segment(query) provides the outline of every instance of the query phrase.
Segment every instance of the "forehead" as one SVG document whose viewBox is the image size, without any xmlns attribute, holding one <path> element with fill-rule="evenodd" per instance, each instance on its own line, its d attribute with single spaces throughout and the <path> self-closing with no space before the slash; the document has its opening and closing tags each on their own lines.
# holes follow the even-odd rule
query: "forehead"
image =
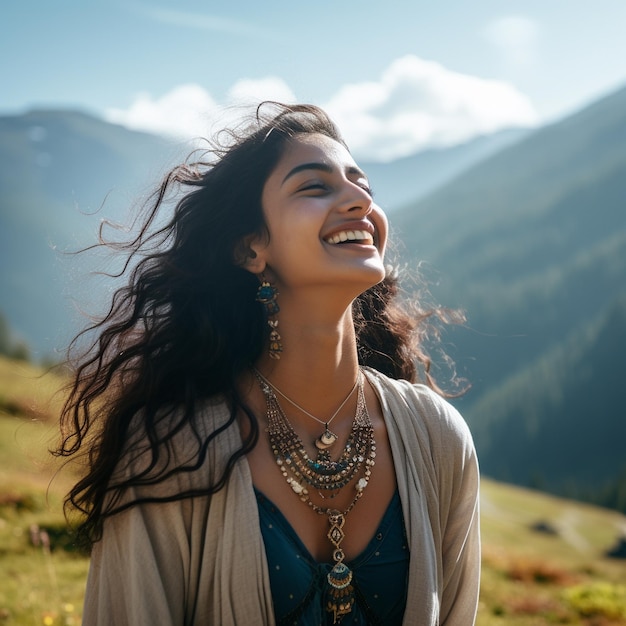
<svg viewBox="0 0 626 626">
<path fill-rule="evenodd" d="M 331 138 L 321 134 L 299 134 L 287 142 L 283 153 L 270 177 L 279 177 L 290 172 L 293 167 L 308 163 L 321 163 L 341 170 L 357 168 L 356 163 L 348 151 L 342 144 Z"/>
</svg>

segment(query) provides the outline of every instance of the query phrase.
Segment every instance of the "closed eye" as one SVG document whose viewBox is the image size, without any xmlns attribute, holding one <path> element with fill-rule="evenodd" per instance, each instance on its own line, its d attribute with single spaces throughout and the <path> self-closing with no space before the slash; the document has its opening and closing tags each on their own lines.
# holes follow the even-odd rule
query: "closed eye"
<svg viewBox="0 0 626 626">
<path fill-rule="evenodd" d="M 374 196 L 374 192 L 372 188 L 367 184 L 359 184 L 359 185 L 372 199 Z"/>
<path fill-rule="evenodd" d="M 312 183 L 301 187 L 299 191 L 303 191 L 318 190 L 327 191 L 328 189 L 327 185 L 326 185 L 322 183 Z"/>
<path fill-rule="evenodd" d="M 370 185 L 370 182 L 367 176 L 358 169 L 354 174 L 358 174 L 352 180 L 354 184 L 355 184 L 365 191 L 373 199 L 374 193 Z"/>
</svg>

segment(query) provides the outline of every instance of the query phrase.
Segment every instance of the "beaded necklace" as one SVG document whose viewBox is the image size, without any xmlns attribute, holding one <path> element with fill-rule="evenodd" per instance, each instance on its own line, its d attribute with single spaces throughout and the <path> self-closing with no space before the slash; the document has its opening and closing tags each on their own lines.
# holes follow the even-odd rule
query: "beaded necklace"
<svg viewBox="0 0 626 626">
<path fill-rule="evenodd" d="M 272 388 L 272 390 L 286 400 L 304 414 L 316 421 L 324 426 L 324 432 L 314 441 L 315 445 L 318 450 L 318 457 L 328 457 L 330 453 L 326 452 L 337 440 L 337 435 L 330 430 L 329 426 L 351 397 L 358 385 L 359 375 L 349 393 L 331 417 L 327 420 L 322 420 L 302 407 L 284 393 L 266 378 L 255 368 L 253 373 L 264 383 Z"/>
<path fill-rule="evenodd" d="M 318 514 L 327 516 L 329 524 L 327 536 L 333 547 L 332 557 L 334 564 L 327 576 L 326 611 L 332 614 L 334 623 L 338 624 L 344 616 L 351 612 L 355 601 L 354 589 L 352 583 L 353 573 L 344 562 L 346 556 L 340 545 L 346 536 L 343 530 L 346 517 L 362 496 L 368 484 L 375 461 L 376 449 L 373 426 L 368 413 L 364 391 L 364 375 L 360 371 L 357 381 L 357 402 L 354 420 L 344 449 L 336 460 L 332 459 L 328 450 L 319 451 L 316 460 L 310 458 L 300 438 L 293 428 L 276 397 L 273 387 L 257 372 L 256 376 L 266 400 L 268 425 L 267 429 L 270 445 L 277 464 L 285 480 L 300 500 Z M 355 494 L 350 504 L 344 511 L 320 506 L 310 500 L 309 488 L 315 489 L 322 498 L 334 497 L 361 473 L 363 475 L 355 482 Z"/>
</svg>

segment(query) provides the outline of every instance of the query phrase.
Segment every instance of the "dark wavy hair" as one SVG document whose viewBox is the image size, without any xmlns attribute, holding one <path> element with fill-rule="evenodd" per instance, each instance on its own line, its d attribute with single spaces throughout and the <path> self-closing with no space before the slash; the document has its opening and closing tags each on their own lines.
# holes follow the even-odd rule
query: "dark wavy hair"
<svg viewBox="0 0 626 626">
<path fill-rule="evenodd" d="M 70 346 L 70 357 L 78 351 L 68 397 L 61 416 L 62 440 L 55 454 L 86 459 L 86 471 L 66 498 L 66 512 L 76 508 L 82 515 L 78 535 L 88 545 L 100 539 L 103 519 L 138 502 L 116 503 L 115 495 L 148 479 L 159 482 L 152 473 L 179 430 L 193 424 L 201 403 L 219 394 L 230 407 L 230 419 L 201 443 L 200 456 L 205 455 L 209 442 L 225 429 L 235 427 L 239 412 L 249 421 L 248 435 L 228 462 L 225 473 L 203 492 L 208 495 L 223 487 L 234 464 L 254 447 L 260 435 L 257 420 L 237 392 L 237 380 L 259 357 L 269 338 L 263 306 L 254 300 L 259 280 L 237 262 L 246 235 L 267 233 L 261 203 L 262 189 L 291 137 L 318 132 L 345 145 L 334 123 L 316 106 L 263 103 L 246 127 L 219 135 L 211 149 L 170 171 L 147 205 L 137 235 L 126 243 L 106 244 L 126 254 L 127 284 L 115 291 L 108 313 L 83 331 Z M 384 280 L 355 299 L 353 310 L 360 362 L 395 378 L 421 380 L 439 391 L 430 374 L 430 360 L 422 346 L 427 320 L 437 309 L 410 311 L 398 301 L 398 273 L 390 270 Z M 152 456 L 148 469 L 113 484 L 112 476 L 128 446 L 131 424 L 138 416 Z M 162 479 L 177 471 L 194 471 L 204 459 L 198 458 L 195 465 L 163 470 Z M 166 223 L 161 216 L 172 196 L 180 198 Z M 161 426 L 164 413 L 175 417 L 165 433 Z M 78 349 L 85 337 L 96 336 L 88 349 Z M 162 500 L 181 499 L 199 494 L 180 493 Z"/>
</svg>

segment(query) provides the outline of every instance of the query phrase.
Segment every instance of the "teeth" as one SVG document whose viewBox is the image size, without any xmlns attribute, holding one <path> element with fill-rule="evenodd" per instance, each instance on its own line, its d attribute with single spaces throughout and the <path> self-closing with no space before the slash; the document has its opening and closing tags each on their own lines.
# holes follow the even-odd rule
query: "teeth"
<svg viewBox="0 0 626 626">
<path fill-rule="evenodd" d="M 369 232 L 361 230 L 348 230 L 346 231 L 342 231 L 331 236 L 326 239 L 327 243 L 336 244 L 348 241 L 363 241 L 372 245 L 373 241 L 371 234 Z"/>
</svg>

